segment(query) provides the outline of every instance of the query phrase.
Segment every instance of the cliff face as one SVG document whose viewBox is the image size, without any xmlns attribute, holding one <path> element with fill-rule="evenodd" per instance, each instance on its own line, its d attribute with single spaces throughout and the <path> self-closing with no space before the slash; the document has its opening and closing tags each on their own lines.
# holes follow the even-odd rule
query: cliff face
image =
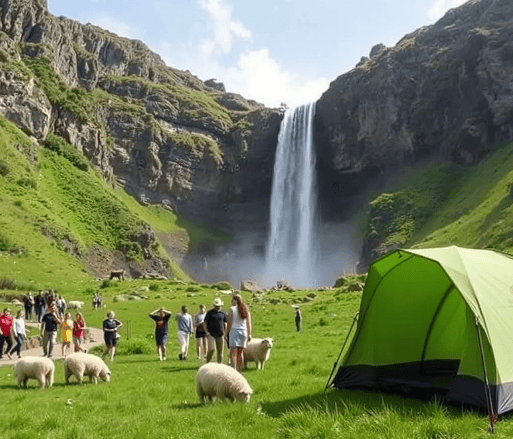
<svg viewBox="0 0 513 439">
<path fill-rule="evenodd" d="M 225 93 L 223 85 L 211 80 L 211 88 L 188 72 L 179 71 L 165 65 L 161 58 L 139 41 L 121 38 L 98 27 L 51 15 L 44 0 L 0 0 L 0 114 L 13 121 L 38 142 L 52 132 L 75 146 L 86 155 L 107 180 L 115 180 L 143 202 L 164 204 L 179 213 L 206 221 L 225 222 L 223 205 L 240 198 L 250 199 L 256 188 L 268 186 L 272 166 L 266 158 L 272 157 L 281 118 L 280 113 L 231 93 Z M 255 169 L 251 160 L 261 168 L 261 175 L 249 185 L 240 176 L 240 168 Z"/>
<path fill-rule="evenodd" d="M 439 156 L 469 163 L 475 162 L 487 151 L 490 144 L 513 138 L 513 85 L 511 81 L 513 70 L 513 3 L 507 0 L 475 0 L 449 12 L 433 26 L 424 27 L 406 36 L 393 48 L 378 46 L 350 72 L 337 78 L 321 98 L 317 105 L 318 143 L 325 146 L 324 155 L 330 166 L 340 172 L 358 173 L 367 168 L 385 168 L 398 160 L 419 158 L 424 155 Z"/>
<path fill-rule="evenodd" d="M 434 25 L 421 28 L 401 39 L 395 47 L 389 48 L 379 45 L 351 71 L 332 82 L 317 104 L 316 130 L 321 166 L 333 173 L 331 185 L 342 184 L 338 192 L 351 193 L 350 181 L 378 172 L 382 174 L 403 163 L 429 157 L 441 158 L 468 164 L 476 163 L 496 143 L 511 140 L 513 135 L 513 3 L 509 0 L 472 0 L 460 7 L 450 11 Z M 363 261 L 367 262 L 380 255 L 375 251 L 381 242 L 364 243 Z"/>
</svg>

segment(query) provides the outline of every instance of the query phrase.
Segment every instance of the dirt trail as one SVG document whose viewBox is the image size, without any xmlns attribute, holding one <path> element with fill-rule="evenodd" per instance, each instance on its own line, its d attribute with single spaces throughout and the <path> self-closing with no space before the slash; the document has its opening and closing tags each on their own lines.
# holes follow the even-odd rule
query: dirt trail
<svg viewBox="0 0 513 439">
<path fill-rule="evenodd" d="M 90 332 L 90 339 L 85 342 L 82 346 L 88 350 L 93 347 L 104 343 L 102 330 L 97 328 L 89 328 Z M 56 346 L 55 344 L 52 357 L 54 361 L 63 359 L 62 352 L 62 345 L 60 341 L 60 335 L 58 334 Z M 38 347 L 20 351 L 22 357 L 29 356 L 43 356 L 43 347 Z M 15 352 L 10 360 L 5 353 L 2 359 L 0 359 L 0 367 L 7 365 L 14 364 L 17 359 L 16 353 Z M 67 352 L 68 354 L 73 352 L 73 342 Z M 29 323 L 32 327 L 34 325 Z"/>
</svg>

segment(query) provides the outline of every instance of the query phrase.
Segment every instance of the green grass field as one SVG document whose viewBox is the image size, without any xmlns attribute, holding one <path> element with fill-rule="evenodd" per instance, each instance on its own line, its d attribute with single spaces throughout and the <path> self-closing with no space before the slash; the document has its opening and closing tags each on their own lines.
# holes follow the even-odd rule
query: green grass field
<svg viewBox="0 0 513 439">
<path fill-rule="evenodd" d="M 360 301 L 361 293 L 348 293 L 343 290 L 280 292 L 269 293 L 263 301 L 253 301 L 247 292 L 244 297 L 251 307 L 255 337 L 275 337 L 275 345 L 264 370 L 258 371 L 252 363 L 244 374 L 255 392 L 248 405 L 220 401 L 204 405 L 199 404 L 195 389 L 195 373 L 201 363 L 195 359 L 193 341 L 188 361 L 178 361 L 178 343 L 172 331 L 168 343 L 168 361 L 157 362 L 152 336 L 154 327 L 147 314 L 161 305 L 176 313 L 184 303 L 195 313 L 200 303 L 209 305 L 218 292 L 213 286 L 187 284 L 171 281 L 135 281 L 130 282 L 112 282 L 111 286 L 102 289 L 106 302 L 106 309 L 94 312 L 87 300 L 85 317 L 89 326 L 99 326 L 107 310 L 114 310 L 117 317 L 125 323 L 115 359 L 111 365 L 112 381 L 95 385 L 90 383 L 65 385 L 62 362 L 56 362 L 55 384 L 52 389 L 40 390 L 36 381 L 29 381 L 29 388 L 20 390 L 15 385 L 11 367 L 0 367 L 0 386 L 4 410 L 0 411 L 1 438 L 151 438 L 155 437 L 180 438 L 472 438 L 487 437 L 488 416 L 455 407 L 447 407 L 435 400 L 427 401 L 365 391 L 341 391 L 329 389 L 324 395 L 324 388 Z M 113 296 L 136 290 L 143 286 L 150 286 L 148 301 L 112 302 Z M 495 437 L 508 438 L 513 436 L 513 423 L 505 416 L 497 425 Z M 296 333 L 294 322 L 293 303 L 301 303 L 304 321 L 303 331 Z M 88 300 L 85 293 L 72 298 Z M 315 295 L 314 300 L 305 299 L 306 295 Z"/>
</svg>

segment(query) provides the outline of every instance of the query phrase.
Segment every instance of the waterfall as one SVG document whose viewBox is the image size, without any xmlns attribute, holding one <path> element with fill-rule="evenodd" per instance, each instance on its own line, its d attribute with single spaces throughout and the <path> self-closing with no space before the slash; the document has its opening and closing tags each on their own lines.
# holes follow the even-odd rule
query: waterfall
<svg viewBox="0 0 513 439">
<path fill-rule="evenodd" d="M 317 259 L 319 255 L 316 228 L 317 195 L 315 166 L 316 162 L 313 141 L 313 119 L 315 112 L 315 102 L 286 110 L 280 129 L 274 167 L 270 209 L 270 227 L 266 251 L 265 273 L 263 277 L 266 281 L 274 283 L 278 280 L 285 280 L 295 286 L 316 286 Z"/>
</svg>

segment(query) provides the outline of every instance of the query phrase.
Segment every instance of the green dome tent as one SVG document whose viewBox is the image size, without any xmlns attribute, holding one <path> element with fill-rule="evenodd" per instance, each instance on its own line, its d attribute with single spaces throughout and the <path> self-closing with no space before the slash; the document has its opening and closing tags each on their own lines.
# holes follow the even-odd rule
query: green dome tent
<svg viewBox="0 0 513 439">
<path fill-rule="evenodd" d="M 355 335 L 344 354 L 344 346 L 326 386 L 341 388 L 360 387 L 393 391 L 404 391 L 413 396 L 424 392 L 442 394 L 447 401 L 463 402 L 487 409 L 491 417 L 513 409 L 513 258 L 497 251 L 468 249 L 452 247 L 412 250 L 396 250 L 373 262 L 369 270 L 362 297 Z"/>
</svg>

